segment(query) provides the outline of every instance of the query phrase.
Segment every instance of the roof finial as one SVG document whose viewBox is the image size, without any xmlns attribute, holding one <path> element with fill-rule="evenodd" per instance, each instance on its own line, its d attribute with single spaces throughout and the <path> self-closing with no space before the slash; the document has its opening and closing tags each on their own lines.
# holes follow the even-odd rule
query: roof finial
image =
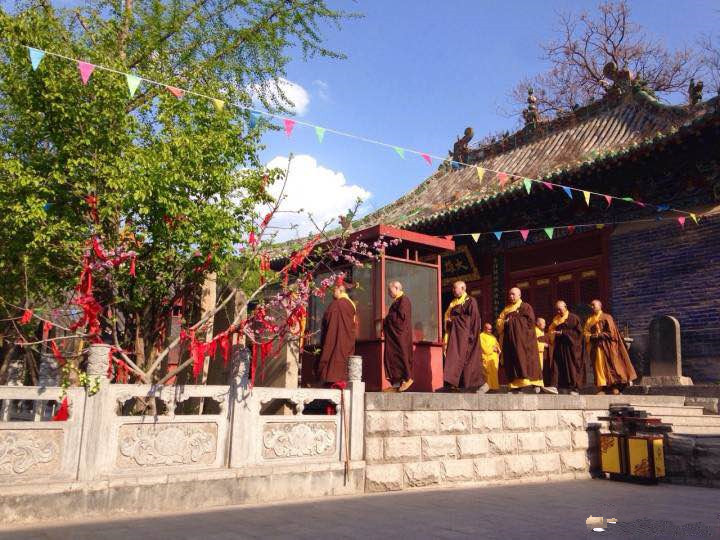
<svg viewBox="0 0 720 540">
<path fill-rule="evenodd" d="M 534 95 L 534 90 L 530 86 L 528 89 L 528 97 L 527 99 L 528 107 L 522 112 L 526 127 L 533 129 L 536 127 L 539 120 L 539 114 L 537 108 L 537 99 Z"/>
<path fill-rule="evenodd" d="M 690 79 L 688 90 L 688 94 L 689 104 L 693 106 L 702 101 L 703 84 L 702 80 L 695 83 L 694 79 Z"/>
<path fill-rule="evenodd" d="M 627 68 L 620 68 L 612 61 L 606 64 L 603 69 L 603 75 L 612 81 L 612 85 L 607 88 L 608 94 L 619 95 L 625 93 L 632 89 L 635 78 L 631 71 Z"/>
<path fill-rule="evenodd" d="M 460 138 L 454 143 L 452 153 L 451 151 L 452 159 L 452 169 L 458 169 L 468 162 L 469 153 L 468 144 L 474 135 L 472 127 L 467 127 L 464 132 L 464 136 Z"/>
</svg>

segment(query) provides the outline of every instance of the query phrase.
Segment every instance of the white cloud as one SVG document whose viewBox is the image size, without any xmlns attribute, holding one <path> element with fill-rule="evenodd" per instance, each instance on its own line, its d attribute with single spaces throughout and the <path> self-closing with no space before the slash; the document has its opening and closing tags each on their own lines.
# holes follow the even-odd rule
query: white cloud
<svg viewBox="0 0 720 540">
<path fill-rule="evenodd" d="M 279 103 L 288 106 L 287 101 L 281 98 L 278 88 L 290 103 L 289 110 L 297 115 L 302 116 L 307 110 L 310 102 L 310 98 L 309 94 L 304 87 L 296 83 L 280 77 L 277 84 L 273 81 L 269 81 L 263 84 L 254 84 L 249 87 L 249 92 L 255 102 L 260 102 L 260 96 L 264 97 L 269 103 Z"/>
<path fill-rule="evenodd" d="M 276 239 L 284 240 L 308 234 L 317 230 L 307 216 L 309 212 L 318 225 L 334 219 L 354 207 L 358 197 L 364 201 L 371 197 L 371 193 L 360 186 L 348 183 L 343 173 L 319 165 L 316 159 L 309 155 L 295 155 L 292 160 L 280 210 L 297 211 L 302 209 L 302 213 L 278 213 L 272 221 L 272 225 L 283 227 L 297 225 L 297 231 L 280 230 Z M 288 165 L 288 157 L 278 156 L 268 162 L 267 167 L 285 170 Z M 277 198 L 282 188 L 282 182 L 278 181 L 269 190 L 272 195 Z"/>
<path fill-rule="evenodd" d="M 330 101 L 329 85 L 324 81 L 320 80 L 316 80 L 312 83 L 317 89 L 317 93 L 320 98 L 325 101 Z"/>
</svg>

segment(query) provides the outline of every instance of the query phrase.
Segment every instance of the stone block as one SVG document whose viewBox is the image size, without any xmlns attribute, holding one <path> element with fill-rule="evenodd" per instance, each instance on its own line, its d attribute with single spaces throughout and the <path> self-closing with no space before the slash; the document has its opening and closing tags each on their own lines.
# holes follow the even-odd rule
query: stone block
<svg viewBox="0 0 720 540">
<path fill-rule="evenodd" d="M 365 486 L 367 492 L 377 492 L 401 490 L 403 487 L 403 464 L 383 464 L 381 465 L 367 465 L 365 475 Z"/>
<path fill-rule="evenodd" d="M 565 427 L 573 429 L 583 429 L 585 426 L 583 417 L 581 411 L 559 411 L 558 414 L 558 419 L 560 427 Z"/>
<path fill-rule="evenodd" d="M 513 430 L 513 431 L 530 429 L 533 418 L 533 413 L 525 411 L 506 411 L 502 413 L 503 423 L 504 430 Z"/>
<path fill-rule="evenodd" d="M 384 462 L 398 462 L 419 461 L 421 456 L 420 446 L 420 436 L 413 437 L 392 437 L 384 439 Z"/>
<path fill-rule="evenodd" d="M 427 486 L 439 483 L 441 478 L 440 463 L 435 461 L 423 461 L 425 462 L 407 463 L 404 465 L 405 487 L 420 487 Z"/>
<path fill-rule="evenodd" d="M 478 458 L 474 460 L 474 466 L 476 478 L 483 480 L 497 479 L 505 476 L 505 462 L 503 457 L 489 457 L 487 458 Z"/>
<path fill-rule="evenodd" d="M 546 453 L 534 455 L 533 457 L 536 473 L 549 474 L 560 473 L 561 469 L 561 464 L 560 455 L 557 453 Z"/>
<path fill-rule="evenodd" d="M 455 394 L 445 393 L 409 393 L 404 395 L 412 396 L 412 407 L 409 407 L 405 410 L 414 410 L 412 411 L 425 410 L 446 411 L 453 410 L 478 410 L 478 394 L 462 393 Z"/>
<path fill-rule="evenodd" d="M 456 437 L 452 435 L 440 435 L 438 436 L 429 436 L 421 438 L 422 456 L 422 460 L 432 460 L 438 458 L 457 458 L 458 452 Z"/>
<path fill-rule="evenodd" d="M 442 477 L 445 482 L 460 482 L 473 481 L 475 477 L 474 466 L 474 461 L 471 459 L 465 459 L 461 460 L 452 460 L 442 462 Z"/>
<path fill-rule="evenodd" d="M 711 455 L 698 456 L 695 460 L 695 466 L 696 474 L 701 477 L 711 479 L 720 479 L 720 455 L 717 454 Z"/>
<path fill-rule="evenodd" d="M 411 394 L 399 393 L 366 392 L 365 397 L 365 409 L 368 411 L 395 411 L 412 410 L 412 398 Z"/>
<path fill-rule="evenodd" d="M 502 430 L 503 425 L 502 420 L 502 413 L 498 411 L 481 411 L 472 413 L 472 420 L 473 430 L 477 432 L 483 432 L 498 431 Z"/>
<path fill-rule="evenodd" d="M 384 454 L 383 450 L 384 444 L 384 439 L 376 437 L 370 438 L 365 438 L 365 461 L 369 463 L 380 462 L 384 461 Z"/>
<path fill-rule="evenodd" d="M 530 475 L 534 469 L 534 465 L 533 456 L 523 455 L 519 455 L 515 456 L 505 456 L 505 469 L 507 477 L 516 478 Z"/>
<path fill-rule="evenodd" d="M 517 449 L 517 434 L 507 433 L 490 433 L 488 435 L 489 449 L 492 454 L 507 454 L 516 453 Z"/>
<path fill-rule="evenodd" d="M 464 458 L 482 456 L 486 455 L 489 451 L 489 447 L 487 435 L 483 434 L 473 434 L 469 435 L 459 435 L 457 439 L 460 458 Z"/>
<path fill-rule="evenodd" d="M 546 450 L 545 434 L 540 432 L 532 432 L 528 433 L 519 433 L 517 436 L 517 444 L 519 453 L 530 453 L 544 451 Z"/>
<path fill-rule="evenodd" d="M 537 429 L 545 430 L 549 428 L 557 428 L 558 424 L 558 416 L 556 411 L 537 411 L 533 413 L 533 426 Z"/>
<path fill-rule="evenodd" d="M 441 433 L 453 433 L 457 434 L 464 433 L 470 433 L 472 429 L 472 422 L 471 413 L 468 411 L 441 411 L 439 414 L 439 427 Z"/>
<path fill-rule="evenodd" d="M 572 445 L 574 449 L 580 449 L 584 450 L 589 448 L 590 444 L 590 437 L 588 431 L 573 431 L 572 434 Z"/>
<path fill-rule="evenodd" d="M 550 449 L 563 449 L 571 447 L 571 432 L 566 430 L 561 431 L 550 431 L 545 433 L 547 447 Z"/>
<path fill-rule="evenodd" d="M 582 451 L 573 451 L 571 452 L 565 452 L 561 454 L 561 460 L 564 472 L 568 472 L 582 471 L 590 469 L 586 452 Z"/>
<path fill-rule="evenodd" d="M 409 411 L 404 413 L 404 426 L 406 434 L 413 435 L 432 435 L 438 433 L 438 412 L 432 411 Z"/>
<path fill-rule="evenodd" d="M 399 436 L 403 434 L 403 412 L 399 411 L 370 411 L 366 413 L 365 428 L 366 436 L 388 435 L 393 436 Z"/>
<path fill-rule="evenodd" d="M 665 455 L 665 467 L 667 476 L 684 476 L 688 475 L 690 461 L 686 457 L 677 455 Z"/>
</svg>

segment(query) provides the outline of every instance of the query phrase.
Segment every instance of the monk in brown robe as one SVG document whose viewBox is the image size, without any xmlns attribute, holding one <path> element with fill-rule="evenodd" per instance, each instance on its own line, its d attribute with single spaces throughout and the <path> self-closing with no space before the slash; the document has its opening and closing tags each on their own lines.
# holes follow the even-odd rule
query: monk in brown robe
<svg viewBox="0 0 720 540">
<path fill-rule="evenodd" d="M 501 362 L 511 389 L 516 391 L 522 388 L 530 387 L 533 392 L 540 392 L 543 384 L 538 345 L 535 329 L 535 317 L 533 308 L 527 303 L 522 301 L 520 288 L 512 288 L 509 292 L 509 303 L 503 310 L 497 320 L 496 327 L 498 331 L 502 353 Z"/>
<path fill-rule="evenodd" d="M 631 362 L 623 340 L 612 317 L 602 311 L 602 303 L 598 300 L 594 300 L 590 303 L 594 313 L 587 320 L 584 327 L 584 334 L 585 340 L 595 372 L 595 383 L 599 390 L 597 394 L 605 394 L 604 389 L 611 390 L 613 394 L 619 394 L 622 387 L 638 377 Z"/>
<path fill-rule="evenodd" d="M 489 388 L 486 382 L 482 363 L 479 339 L 481 320 L 476 300 L 466 293 L 466 284 L 460 280 L 453 284 L 454 297 L 444 315 L 445 329 L 443 349 L 445 354 L 444 379 L 446 391 L 458 391 L 462 381 L 462 387 L 469 390 L 474 390 L 480 393 L 485 393 Z"/>
<path fill-rule="evenodd" d="M 583 352 L 583 328 L 579 317 L 569 311 L 565 302 L 560 299 L 556 304 L 556 314 L 548 330 L 548 336 L 550 344 L 550 352 L 549 356 L 552 367 L 551 382 L 561 390 L 574 394 L 579 393 L 579 389 L 583 387 L 586 381 L 585 358 Z M 548 386 L 548 379 L 544 382 Z"/>
<path fill-rule="evenodd" d="M 383 329 L 385 341 L 384 352 L 384 360 L 385 374 L 392 386 L 385 391 L 395 391 L 404 392 L 413 384 L 412 373 L 413 340 L 412 311 L 410 299 L 403 292 L 402 284 L 398 281 L 393 281 L 388 284 L 388 294 L 394 299 L 383 322 Z"/>
<path fill-rule="evenodd" d="M 334 300 L 330 304 L 324 314 L 321 327 L 321 353 L 317 368 L 319 380 L 326 385 L 347 380 L 347 367 L 348 357 L 354 354 L 356 335 L 356 310 L 354 302 L 348 297 L 346 285 L 341 279 L 334 288 L 333 293 Z"/>
</svg>

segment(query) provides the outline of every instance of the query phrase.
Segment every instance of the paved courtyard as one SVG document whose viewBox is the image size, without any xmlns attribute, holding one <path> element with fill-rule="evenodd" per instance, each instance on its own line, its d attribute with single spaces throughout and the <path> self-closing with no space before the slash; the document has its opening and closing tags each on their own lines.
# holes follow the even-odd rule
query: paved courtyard
<svg viewBox="0 0 720 540">
<path fill-rule="evenodd" d="M 717 490 L 679 486 L 642 486 L 599 480 L 573 482 L 447 490 L 432 490 L 316 500 L 293 504 L 276 504 L 224 508 L 210 511 L 76 523 L 11 530 L 0 528 L 0 539 L 55 540 L 183 539 L 225 540 L 251 538 L 296 538 L 307 539 L 330 538 L 473 538 L 510 540 L 541 539 L 620 538 L 720 538 L 720 504 Z M 588 531 L 584 522 L 589 515 L 618 518 L 619 524 L 601 533 Z"/>
</svg>

